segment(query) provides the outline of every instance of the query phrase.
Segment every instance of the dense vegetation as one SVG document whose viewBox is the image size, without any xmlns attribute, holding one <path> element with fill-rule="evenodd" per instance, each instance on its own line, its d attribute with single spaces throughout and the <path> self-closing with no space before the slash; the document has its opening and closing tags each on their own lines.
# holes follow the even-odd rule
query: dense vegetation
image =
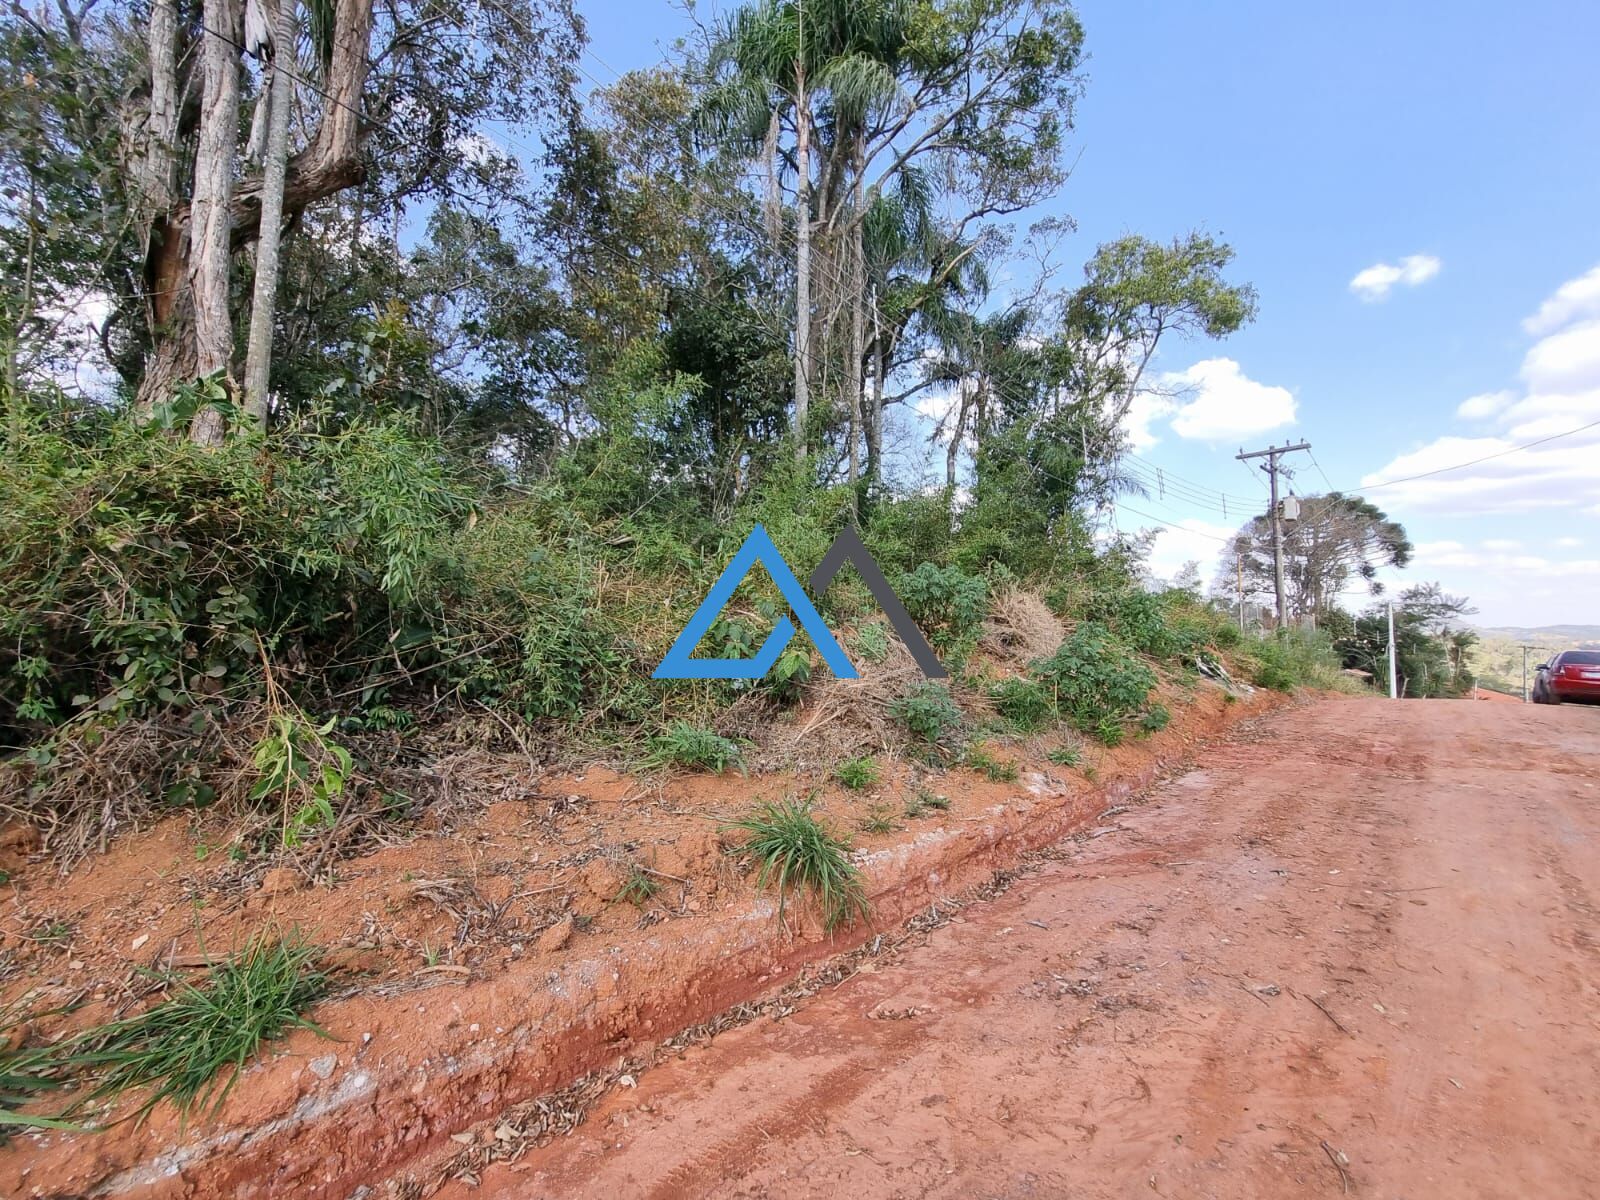
<svg viewBox="0 0 1600 1200">
<path fill-rule="evenodd" d="M 1226 278 L 1231 249 L 1202 233 L 1160 242 L 1132 235 L 1094 251 L 1076 285 L 1057 282 L 1058 226 L 1018 227 L 1022 213 L 1063 186 L 1084 33 L 1064 0 L 807 5 L 753 0 L 657 69 L 625 75 L 581 100 L 582 23 L 565 5 L 513 0 L 485 21 L 469 7 L 270 6 L 299 55 L 284 54 L 228 0 L 153 0 L 125 11 L 14 9 L 0 33 L 9 127 L 0 143 L 0 314 L 7 364 L 0 429 L 0 743 L 9 755 L 7 808 L 64 839 L 91 797 L 107 798 L 77 849 L 153 806 L 230 803 L 262 814 L 289 848 L 359 815 L 382 821 L 414 810 L 375 755 L 373 735 L 487 716 L 501 735 L 547 747 L 597 745 L 638 763 L 724 769 L 827 674 L 799 641 L 760 684 L 652 682 L 651 668 L 749 529 L 762 523 L 792 564 L 812 563 L 853 522 L 956 677 L 951 688 L 897 679 L 885 705 L 914 753 L 955 762 L 991 711 L 1013 731 L 1064 723 L 1110 743 L 1147 720 L 1158 673 L 1191 669 L 1228 649 L 1274 686 L 1291 686 L 1334 660 L 1276 642 L 1244 649 L 1230 619 L 1188 590 L 1148 591 L 1136 541 L 1107 535 L 1105 504 L 1125 489 L 1123 419 L 1161 342 L 1176 337 L 1224 337 L 1253 317 L 1254 291 Z M 997 601 L 1017 592 L 1044 598 L 1068 637 L 1007 674 L 974 650 Z M 862 587 L 848 574 L 817 601 L 863 662 L 894 653 Z M 775 593 L 752 580 L 712 631 L 712 653 L 749 654 L 781 612 Z M 910 406 L 941 394 L 937 465 Z"/>
</svg>

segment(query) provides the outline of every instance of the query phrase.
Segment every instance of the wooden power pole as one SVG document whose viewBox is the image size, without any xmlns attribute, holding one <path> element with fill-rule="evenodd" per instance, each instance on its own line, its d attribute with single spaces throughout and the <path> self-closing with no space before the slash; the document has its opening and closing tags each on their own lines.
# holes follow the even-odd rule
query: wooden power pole
<svg viewBox="0 0 1600 1200">
<path fill-rule="evenodd" d="M 1270 516 L 1272 531 L 1276 609 L 1276 623 L 1278 628 L 1283 628 L 1286 622 L 1286 610 L 1283 555 L 1282 521 L 1279 482 L 1279 474 L 1284 470 L 1279 463 L 1280 457 L 1287 453 L 1311 449 L 1309 443 L 1301 443 L 1279 447 L 1273 446 L 1261 451 L 1239 453 L 1236 457 L 1241 461 L 1264 457 L 1268 460 L 1261 468 L 1268 473 L 1270 481 Z"/>
</svg>

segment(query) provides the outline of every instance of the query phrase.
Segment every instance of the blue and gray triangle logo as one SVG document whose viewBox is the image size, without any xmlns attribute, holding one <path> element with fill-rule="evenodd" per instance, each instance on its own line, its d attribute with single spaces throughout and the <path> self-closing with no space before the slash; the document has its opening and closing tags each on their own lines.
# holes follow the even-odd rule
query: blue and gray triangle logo
<svg viewBox="0 0 1600 1200">
<path fill-rule="evenodd" d="M 653 674 L 655 679 L 758 679 L 766 675 L 795 635 L 795 620 L 805 630 L 830 670 L 839 678 L 860 678 L 854 667 L 763 527 L 756 526 L 697 608 Z M 748 659 L 692 658 L 692 654 L 745 577 L 758 563 L 764 567 L 794 614 L 780 619 L 754 656 Z M 807 580 L 810 594 L 820 595 L 844 566 L 852 564 L 926 677 L 943 679 L 948 674 L 853 527 L 845 527 Z"/>
</svg>

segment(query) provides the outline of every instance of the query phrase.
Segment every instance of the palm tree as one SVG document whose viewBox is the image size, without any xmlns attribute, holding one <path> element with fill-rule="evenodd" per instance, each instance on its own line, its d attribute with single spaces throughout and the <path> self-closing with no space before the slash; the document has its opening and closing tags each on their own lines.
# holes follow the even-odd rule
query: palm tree
<svg viewBox="0 0 1600 1200">
<path fill-rule="evenodd" d="M 768 216 L 776 241 L 778 202 L 784 178 L 794 180 L 796 305 L 794 374 L 796 453 L 803 458 L 809 445 L 810 395 L 815 376 L 813 286 L 818 279 L 838 292 L 836 308 L 851 312 L 852 332 L 846 358 L 845 393 L 854 388 L 858 413 L 864 340 L 862 221 L 866 143 L 873 118 L 886 110 L 897 94 L 896 64 L 904 43 L 904 0 L 810 0 L 759 0 L 732 13 L 720 31 L 707 61 L 712 82 L 698 114 L 703 131 L 759 160 L 768 179 Z M 824 240 L 820 269 L 814 261 L 815 233 L 820 227 Z"/>
</svg>

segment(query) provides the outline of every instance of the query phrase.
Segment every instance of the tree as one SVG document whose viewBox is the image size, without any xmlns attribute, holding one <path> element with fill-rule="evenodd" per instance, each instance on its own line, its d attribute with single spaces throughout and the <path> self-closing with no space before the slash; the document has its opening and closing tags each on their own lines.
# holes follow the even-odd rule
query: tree
<svg viewBox="0 0 1600 1200">
<path fill-rule="evenodd" d="M 810 4 L 763 0 L 737 11 L 718 32 L 706 59 L 711 82 L 702 110 L 705 128 L 764 165 L 774 206 L 785 182 L 794 198 L 796 230 L 796 425 L 801 446 L 809 444 L 809 394 L 819 371 L 837 366 L 848 461 L 854 462 L 857 428 L 876 429 L 878 413 L 858 425 L 867 350 L 867 224 L 883 196 L 902 190 L 907 173 L 926 166 L 922 182 L 938 179 L 935 207 L 942 211 L 943 245 L 955 254 L 954 263 L 934 267 L 932 279 L 950 274 L 988 221 L 1015 213 L 1054 191 L 1065 177 L 1062 154 L 1077 89 L 1083 30 L 1065 0 L 940 0 L 936 2 L 815 0 Z M 819 356 L 813 344 L 820 313 L 821 331 L 835 337 Z M 814 313 L 814 284 L 827 290 Z M 869 439 L 869 470 L 881 457 Z"/>
<path fill-rule="evenodd" d="M 1384 590 L 1376 575 L 1382 566 L 1403 567 L 1409 563 L 1413 548 L 1402 526 L 1364 498 L 1336 493 L 1300 498 L 1300 519 L 1286 523 L 1283 545 L 1287 612 L 1293 621 L 1319 624 L 1336 605 L 1339 595 L 1358 579 L 1376 596 Z M 1243 526 L 1220 567 L 1219 588 L 1225 575 L 1231 590 L 1236 555 L 1242 563 L 1246 597 L 1268 596 L 1274 589 L 1272 523 L 1268 515 L 1260 515 Z"/>
<path fill-rule="evenodd" d="M 1455 620 L 1474 611 L 1464 598 L 1447 595 L 1435 582 L 1411 587 L 1400 594 L 1394 607 L 1394 635 L 1396 654 L 1396 692 L 1403 698 L 1431 698 L 1464 696 L 1473 686 L 1465 655 L 1476 638 L 1470 631 L 1454 627 Z M 1389 617 L 1387 606 L 1373 606 L 1335 633 L 1335 647 L 1347 665 L 1371 672 L 1386 688 L 1388 680 L 1388 639 Z"/>
<path fill-rule="evenodd" d="M 267 47 L 271 55 L 271 84 L 258 104 L 269 108 L 265 143 L 260 228 L 258 240 L 246 364 L 244 408 L 248 417 L 260 426 L 267 419 L 267 394 L 279 270 L 279 246 L 288 155 L 289 111 L 294 95 L 291 72 L 298 29 L 295 0 L 276 0 L 272 35 Z"/>
<path fill-rule="evenodd" d="M 1098 409 L 1103 428 L 1117 430 L 1144 386 L 1147 370 L 1162 341 L 1169 336 L 1224 338 L 1255 318 L 1256 290 L 1248 284 L 1229 284 L 1221 274 L 1234 258 L 1232 247 L 1209 236 L 1195 232 L 1164 245 L 1139 236 L 1128 236 L 1101 246 L 1085 268 L 1085 284 L 1061 298 L 1057 331 L 1051 346 L 1065 395 Z"/>
</svg>

